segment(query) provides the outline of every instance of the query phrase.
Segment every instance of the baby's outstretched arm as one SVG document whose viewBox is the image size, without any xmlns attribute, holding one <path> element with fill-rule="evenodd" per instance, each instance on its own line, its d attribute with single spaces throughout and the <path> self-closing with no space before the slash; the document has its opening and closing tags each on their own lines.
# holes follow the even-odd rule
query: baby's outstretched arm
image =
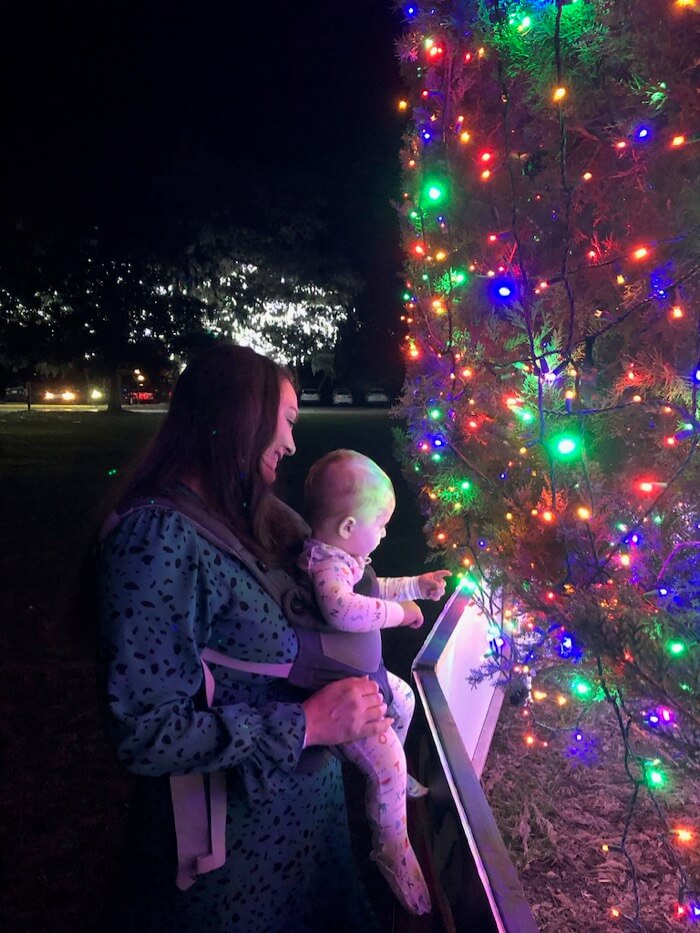
<svg viewBox="0 0 700 933">
<path fill-rule="evenodd" d="M 444 595 L 446 586 L 446 578 L 452 575 L 449 570 L 438 570 L 413 577 L 394 577 L 378 578 L 380 595 L 383 599 L 398 600 L 402 601 L 407 600 L 424 599 L 439 600 Z"/>
</svg>

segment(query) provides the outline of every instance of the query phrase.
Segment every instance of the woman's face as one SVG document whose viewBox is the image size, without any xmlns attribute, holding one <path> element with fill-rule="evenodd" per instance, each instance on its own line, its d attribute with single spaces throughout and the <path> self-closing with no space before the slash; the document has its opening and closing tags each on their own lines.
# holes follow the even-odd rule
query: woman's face
<svg viewBox="0 0 700 933">
<path fill-rule="evenodd" d="M 263 452 L 260 463 L 260 473 L 264 482 L 270 485 L 276 480 L 277 466 L 284 455 L 294 455 L 296 449 L 293 438 L 293 427 L 298 417 L 298 406 L 296 393 L 291 383 L 286 379 L 282 379 L 280 383 L 280 403 L 275 434 L 269 447 Z"/>
</svg>

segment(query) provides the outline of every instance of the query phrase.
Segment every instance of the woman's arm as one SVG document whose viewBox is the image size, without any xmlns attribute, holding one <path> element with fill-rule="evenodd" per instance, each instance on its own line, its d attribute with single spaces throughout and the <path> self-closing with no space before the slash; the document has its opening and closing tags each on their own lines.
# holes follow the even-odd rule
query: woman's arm
<svg viewBox="0 0 700 933">
<path fill-rule="evenodd" d="M 205 644 L 209 635 L 208 581 L 200 578 L 200 549 L 204 544 L 188 521 L 172 512 L 145 510 L 127 518 L 104 543 L 101 556 L 100 607 L 103 683 L 107 704 L 110 729 L 121 761 L 133 772 L 151 775 L 215 770 L 234 766 L 259 753 L 286 769 L 293 769 L 300 754 L 304 731 L 304 712 L 295 704 L 272 704 L 260 709 L 244 704 L 206 707 L 199 696 L 204 682 L 198 644 Z"/>
</svg>

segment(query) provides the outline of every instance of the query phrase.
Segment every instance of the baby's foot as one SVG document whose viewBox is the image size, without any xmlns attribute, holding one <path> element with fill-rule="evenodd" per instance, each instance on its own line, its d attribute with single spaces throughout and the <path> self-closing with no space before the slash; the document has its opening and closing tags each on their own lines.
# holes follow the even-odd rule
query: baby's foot
<svg viewBox="0 0 700 933">
<path fill-rule="evenodd" d="M 415 778 L 407 773 L 406 794 L 407 798 L 414 799 L 424 797 L 428 795 L 429 789 L 423 785 Z"/>
<path fill-rule="evenodd" d="M 392 858 L 389 850 L 385 848 L 378 852 L 374 851 L 370 856 L 390 886 L 393 892 L 402 905 L 410 912 L 419 915 L 428 914 L 431 909 L 431 901 L 422 871 L 412 848 L 409 843 L 405 849 Z"/>
</svg>

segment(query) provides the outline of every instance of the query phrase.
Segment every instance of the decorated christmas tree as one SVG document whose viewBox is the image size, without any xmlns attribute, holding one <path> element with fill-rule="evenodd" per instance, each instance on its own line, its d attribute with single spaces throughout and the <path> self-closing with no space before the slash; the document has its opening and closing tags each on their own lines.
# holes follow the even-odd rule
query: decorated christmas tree
<svg viewBox="0 0 700 933">
<path fill-rule="evenodd" d="M 409 427 L 404 445 L 406 473 L 420 489 L 429 543 L 460 576 L 460 584 L 485 611 L 492 625 L 492 653 L 470 677 L 505 676 L 510 695 L 530 712 L 524 741 L 537 746 L 563 730 L 578 734 L 576 721 L 537 702 L 539 679 L 555 670 L 562 690 L 581 700 L 606 700 L 614 710 L 634 792 L 662 790 L 667 767 L 695 769 L 700 761 L 700 411 L 700 319 L 698 307 L 700 200 L 697 193 L 698 109 L 697 92 L 698 4 L 690 0 L 437 0 L 399 6 L 406 24 L 398 49 L 408 93 L 398 106 L 409 118 L 403 149 L 402 229 L 407 259 L 404 304 L 407 379 L 400 410 Z M 700 894 L 679 870 L 678 916 L 700 916 Z M 633 742 L 634 730 L 654 732 L 667 757 L 644 758 Z"/>
</svg>

